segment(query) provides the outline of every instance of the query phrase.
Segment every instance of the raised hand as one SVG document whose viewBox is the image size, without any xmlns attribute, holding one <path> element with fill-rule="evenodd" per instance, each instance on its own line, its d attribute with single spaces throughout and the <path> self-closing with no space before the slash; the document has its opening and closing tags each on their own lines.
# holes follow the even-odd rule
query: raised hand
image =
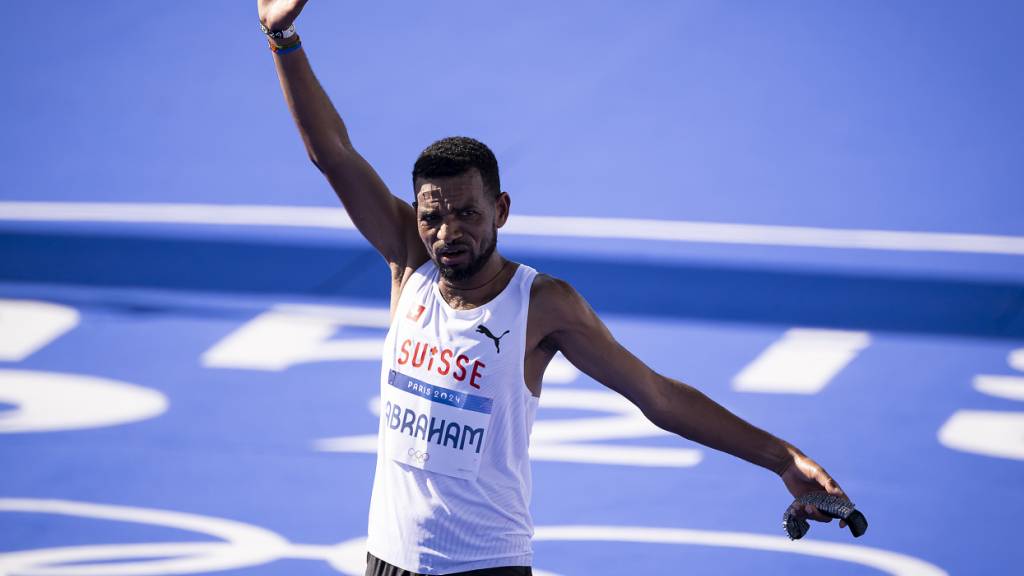
<svg viewBox="0 0 1024 576">
<path fill-rule="evenodd" d="M 269 29 L 275 31 L 283 30 L 289 27 L 299 15 L 308 0 L 258 0 L 258 10 L 260 22 Z"/>
</svg>

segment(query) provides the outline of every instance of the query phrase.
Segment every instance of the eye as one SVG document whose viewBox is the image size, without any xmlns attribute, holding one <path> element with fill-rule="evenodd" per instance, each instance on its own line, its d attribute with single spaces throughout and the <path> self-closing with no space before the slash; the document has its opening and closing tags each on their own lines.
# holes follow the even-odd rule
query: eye
<svg viewBox="0 0 1024 576">
<path fill-rule="evenodd" d="M 461 211 L 460 212 L 460 216 L 466 218 L 473 217 L 477 215 L 478 213 L 476 210 L 472 209 L 465 209 Z"/>
</svg>

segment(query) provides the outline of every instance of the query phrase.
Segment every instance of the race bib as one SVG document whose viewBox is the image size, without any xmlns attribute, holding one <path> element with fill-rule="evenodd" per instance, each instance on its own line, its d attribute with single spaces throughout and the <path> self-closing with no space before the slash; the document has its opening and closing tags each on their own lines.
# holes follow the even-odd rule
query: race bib
<svg viewBox="0 0 1024 576">
<path fill-rule="evenodd" d="M 391 369 L 381 402 L 386 454 L 392 459 L 423 470 L 470 480 L 475 479 L 479 470 L 483 445 L 487 436 L 493 405 L 492 399 L 462 392 L 417 380 Z"/>
</svg>

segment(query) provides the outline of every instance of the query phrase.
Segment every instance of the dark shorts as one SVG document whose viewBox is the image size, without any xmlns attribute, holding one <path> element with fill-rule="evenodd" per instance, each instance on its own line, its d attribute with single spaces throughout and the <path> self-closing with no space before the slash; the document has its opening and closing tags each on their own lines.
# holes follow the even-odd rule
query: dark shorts
<svg viewBox="0 0 1024 576">
<path fill-rule="evenodd" d="M 367 556 L 367 565 L 365 576 L 423 576 L 423 575 L 398 568 L 384 561 L 379 559 L 368 553 Z M 498 567 L 454 573 L 450 576 L 532 576 L 532 569 L 528 566 L 510 566 L 508 567 Z"/>
</svg>

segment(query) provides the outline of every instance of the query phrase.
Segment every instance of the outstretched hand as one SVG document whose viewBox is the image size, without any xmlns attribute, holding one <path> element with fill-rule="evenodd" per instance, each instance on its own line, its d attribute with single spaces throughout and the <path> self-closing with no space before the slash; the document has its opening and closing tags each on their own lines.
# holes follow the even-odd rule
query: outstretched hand
<svg viewBox="0 0 1024 576">
<path fill-rule="evenodd" d="M 258 0 L 258 11 L 260 22 L 269 29 L 275 31 L 283 30 L 289 27 L 299 15 L 308 0 Z"/>
<path fill-rule="evenodd" d="M 811 459 L 798 452 L 793 455 L 793 461 L 785 471 L 781 474 L 781 478 L 792 495 L 797 498 L 811 492 L 819 492 L 823 490 L 830 494 L 843 497 L 849 499 L 833 478 L 819 465 Z M 822 513 L 812 505 L 806 505 L 803 510 L 796 511 L 798 517 L 803 517 L 822 522 L 831 522 L 832 518 Z M 841 520 L 840 527 L 845 529 L 846 523 Z"/>
</svg>

